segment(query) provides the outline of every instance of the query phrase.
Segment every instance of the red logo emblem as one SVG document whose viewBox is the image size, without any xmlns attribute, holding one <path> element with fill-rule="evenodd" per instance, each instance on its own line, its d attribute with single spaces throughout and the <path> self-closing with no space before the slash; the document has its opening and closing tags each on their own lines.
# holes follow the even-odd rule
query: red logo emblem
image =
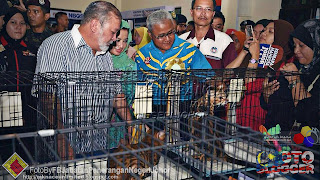
<svg viewBox="0 0 320 180">
<path fill-rule="evenodd" d="M 146 57 L 144 61 L 146 65 L 147 64 L 151 64 L 150 63 L 151 58 L 150 57 Z"/>
</svg>

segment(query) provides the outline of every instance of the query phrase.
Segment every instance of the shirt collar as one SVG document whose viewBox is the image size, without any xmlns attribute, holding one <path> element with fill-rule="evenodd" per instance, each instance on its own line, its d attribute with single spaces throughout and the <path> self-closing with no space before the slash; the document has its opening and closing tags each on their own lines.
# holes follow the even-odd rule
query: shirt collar
<svg viewBox="0 0 320 180">
<path fill-rule="evenodd" d="M 215 40 L 215 34 L 213 29 L 212 26 L 210 26 L 208 31 L 204 38 L 205 41 L 208 37 L 209 38 Z M 190 33 L 187 38 L 188 39 L 192 38 L 192 40 L 195 36 L 195 29 L 193 29 Z"/>
<path fill-rule="evenodd" d="M 86 43 L 79 31 L 78 29 L 80 26 L 81 25 L 76 25 L 78 24 L 74 25 L 71 31 L 71 35 L 74 41 L 75 45 L 76 48 L 80 48 L 79 47 L 87 45 L 89 47 Z M 106 53 L 106 51 L 97 51 L 95 55 L 96 56 L 101 55 Z"/>
<path fill-rule="evenodd" d="M 80 25 L 76 25 L 78 24 L 74 25 L 71 31 L 71 35 L 74 41 L 75 45 L 75 47 L 79 47 L 79 45 L 82 39 L 83 39 L 78 29 Z"/>
</svg>

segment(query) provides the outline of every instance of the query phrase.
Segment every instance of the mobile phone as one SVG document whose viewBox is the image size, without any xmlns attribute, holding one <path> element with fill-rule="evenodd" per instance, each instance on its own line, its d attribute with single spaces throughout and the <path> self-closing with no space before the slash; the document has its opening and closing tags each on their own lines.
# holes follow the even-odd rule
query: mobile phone
<svg viewBox="0 0 320 180">
<path fill-rule="evenodd" d="M 246 34 L 248 37 L 253 38 L 253 29 L 252 25 L 246 25 Z"/>
</svg>

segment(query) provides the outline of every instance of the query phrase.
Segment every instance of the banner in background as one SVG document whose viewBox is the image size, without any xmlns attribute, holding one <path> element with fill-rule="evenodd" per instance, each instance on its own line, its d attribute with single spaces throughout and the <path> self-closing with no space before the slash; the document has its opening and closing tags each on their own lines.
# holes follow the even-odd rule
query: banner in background
<svg viewBox="0 0 320 180">
<path fill-rule="evenodd" d="M 82 20 L 83 18 L 83 13 L 82 15 L 81 11 L 71 11 L 65 10 L 51 9 L 50 12 L 50 18 L 55 18 L 55 14 L 59 12 L 65 12 L 68 16 L 69 19 L 74 20 Z"/>
</svg>

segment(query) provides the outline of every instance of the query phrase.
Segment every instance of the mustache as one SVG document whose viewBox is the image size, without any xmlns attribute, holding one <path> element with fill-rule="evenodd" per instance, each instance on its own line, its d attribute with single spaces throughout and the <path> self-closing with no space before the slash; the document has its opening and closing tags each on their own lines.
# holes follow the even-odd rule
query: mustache
<svg viewBox="0 0 320 180">
<path fill-rule="evenodd" d="M 201 16 L 197 19 L 206 19 L 207 21 L 208 18 L 204 16 Z"/>
</svg>

